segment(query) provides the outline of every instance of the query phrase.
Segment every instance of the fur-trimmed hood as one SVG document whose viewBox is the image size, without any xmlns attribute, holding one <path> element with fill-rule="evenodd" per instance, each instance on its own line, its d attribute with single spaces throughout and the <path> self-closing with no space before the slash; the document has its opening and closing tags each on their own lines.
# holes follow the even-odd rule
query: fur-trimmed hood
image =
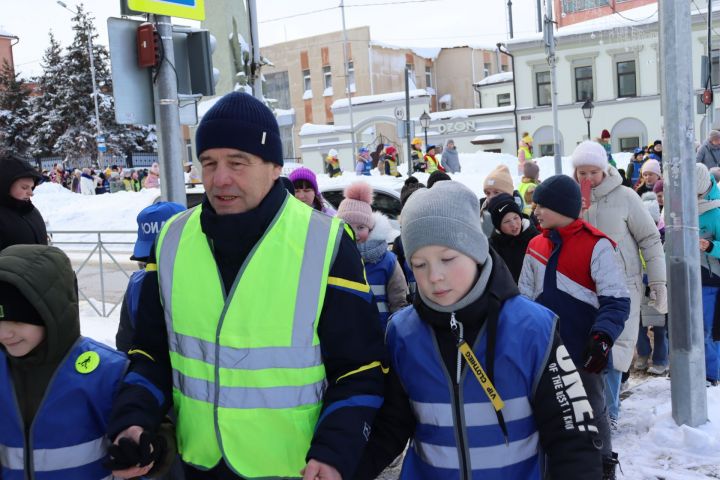
<svg viewBox="0 0 720 480">
<path fill-rule="evenodd" d="M 391 244 L 400 234 L 400 232 L 394 229 L 390 223 L 389 218 L 380 212 L 375 211 L 372 215 L 375 224 L 368 237 L 368 241 L 377 240 L 383 240 Z"/>
</svg>

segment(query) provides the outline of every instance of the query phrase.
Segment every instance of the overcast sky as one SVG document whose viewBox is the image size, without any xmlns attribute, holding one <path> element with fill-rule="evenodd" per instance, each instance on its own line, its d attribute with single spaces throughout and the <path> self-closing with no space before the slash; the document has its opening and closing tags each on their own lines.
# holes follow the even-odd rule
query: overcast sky
<svg viewBox="0 0 720 480">
<path fill-rule="evenodd" d="M 494 44 L 507 38 L 506 0 L 346 0 L 346 23 L 348 28 L 370 25 L 373 40 L 406 46 L 437 47 L 465 44 Z M 39 63 L 48 44 L 47 32 L 51 29 L 64 47 L 72 41 L 71 14 L 58 5 L 55 0 L 37 0 L 17 1 L 3 0 L 0 12 L 0 29 L 21 39 L 14 49 L 15 68 L 25 76 L 37 74 L 41 71 Z M 260 44 L 267 45 L 342 29 L 339 0 L 257 0 Z M 514 0 L 513 13 L 515 36 L 532 33 L 536 25 L 536 0 Z M 119 0 L 84 0 L 85 7 L 94 14 L 101 42 L 107 45 L 106 18 L 119 15 Z M 213 0 L 205 0 L 206 12 L 211 12 Z M 72 9 L 81 2 L 72 0 L 64 0 Z M 189 23 L 181 19 L 174 19 L 175 23 Z M 361 4 L 376 4 L 371 6 L 350 6 Z"/>
</svg>

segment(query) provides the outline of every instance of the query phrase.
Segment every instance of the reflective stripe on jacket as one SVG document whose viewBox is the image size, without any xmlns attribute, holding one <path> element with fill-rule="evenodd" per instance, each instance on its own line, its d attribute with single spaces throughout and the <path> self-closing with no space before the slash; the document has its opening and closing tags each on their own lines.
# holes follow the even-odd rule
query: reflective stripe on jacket
<svg viewBox="0 0 720 480">
<path fill-rule="evenodd" d="M 114 397 L 124 376 L 128 363 L 125 355 L 89 338 L 80 337 L 59 366 L 46 390 L 44 398 L 34 418 L 29 438 L 25 439 L 25 432 L 5 354 L 0 351 L 0 410 L 2 417 L 0 424 L 0 477 L 4 480 L 90 480 L 111 479 L 111 472 L 102 466 L 109 442 L 106 437 L 107 422 Z M 98 361 L 84 361 L 86 352 L 94 352 Z"/>
<path fill-rule="evenodd" d="M 389 323 L 386 337 L 391 359 L 391 368 L 395 369 L 408 395 L 416 420 L 414 435 L 403 464 L 401 479 L 466 479 L 501 480 L 514 479 L 533 480 L 541 478 L 541 454 L 531 400 L 552 346 L 555 324 L 555 314 L 523 297 L 517 296 L 505 301 L 500 312 L 496 340 L 494 387 L 506 404 L 502 410 L 510 441 L 506 444 L 493 408 L 474 374 L 469 371 L 463 359 L 460 385 L 455 387 L 455 372 L 448 372 L 443 363 L 432 328 L 420 318 L 412 306 L 395 313 Z M 486 365 L 487 331 L 484 325 L 472 349 L 482 365 Z"/>
<path fill-rule="evenodd" d="M 184 462 L 202 469 L 213 468 L 221 459 L 243 478 L 282 477 L 299 477 L 321 408 L 325 382 L 325 373 L 317 331 L 331 265 L 343 231 L 340 221 L 312 209 L 288 194 L 272 222 L 241 268 L 229 293 L 225 293 L 208 240 L 199 223 L 202 205 L 180 214 L 166 224 L 159 237 L 157 250 L 159 282 L 169 338 L 177 428 L 178 449 Z"/>
<path fill-rule="evenodd" d="M 379 318 L 381 322 L 382 331 L 384 331 L 390 314 L 389 301 L 387 291 L 387 286 L 393 274 L 397 262 L 397 258 L 394 253 L 387 251 L 379 262 L 375 263 L 365 263 L 365 268 L 368 282 L 370 285 L 379 314 Z"/>
</svg>

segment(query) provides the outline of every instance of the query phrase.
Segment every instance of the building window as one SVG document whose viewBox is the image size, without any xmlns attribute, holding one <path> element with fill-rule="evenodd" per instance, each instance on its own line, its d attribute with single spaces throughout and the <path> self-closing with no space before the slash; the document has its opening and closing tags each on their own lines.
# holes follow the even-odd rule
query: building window
<svg viewBox="0 0 720 480">
<path fill-rule="evenodd" d="M 350 60 L 347 64 L 347 82 L 346 82 L 349 87 L 351 93 L 354 93 L 356 91 L 355 78 L 354 62 Z"/>
<path fill-rule="evenodd" d="M 492 71 L 492 67 L 491 63 L 487 62 L 485 62 L 483 67 L 484 69 L 484 76 L 488 76 L 490 75 Z"/>
<path fill-rule="evenodd" d="M 581 66 L 574 69 L 575 78 L 576 102 L 583 102 L 586 100 L 593 98 L 593 71 L 592 66 Z"/>
<path fill-rule="evenodd" d="M 537 106 L 544 106 L 551 105 L 551 76 L 549 71 L 544 71 L 540 72 L 536 72 L 536 94 Z"/>
<path fill-rule="evenodd" d="M 511 102 L 510 93 L 505 93 L 501 94 L 497 94 L 497 106 L 499 107 L 510 106 Z"/>
<path fill-rule="evenodd" d="M 425 67 L 425 75 L 426 87 L 428 87 L 432 88 L 432 68 L 430 67 Z"/>
<path fill-rule="evenodd" d="M 618 93 L 618 97 L 632 97 L 636 96 L 636 74 L 635 63 L 634 59 L 629 61 L 621 61 L 616 63 L 617 79 Z"/>
<path fill-rule="evenodd" d="M 553 156 L 554 154 L 554 145 L 552 144 L 542 144 L 538 147 L 540 147 L 540 156 Z"/>
<path fill-rule="evenodd" d="M 311 86 L 311 80 L 310 71 L 308 68 L 307 70 L 303 70 L 303 76 L 304 90 L 307 91 L 311 91 L 312 87 Z"/>
<path fill-rule="evenodd" d="M 331 67 L 329 66 L 324 66 L 323 69 L 324 87 L 325 89 L 332 88 L 332 76 Z"/>
<path fill-rule="evenodd" d="M 264 74 L 265 80 L 263 87 L 265 96 L 268 100 L 273 99 L 277 101 L 272 106 L 282 109 L 287 109 L 291 108 L 290 96 L 289 77 L 288 72 L 277 72 Z"/>
<path fill-rule="evenodd" d="M 609 0 L 562 0 L 562 14 L 568 14 L 596 8 L 609 5 Z"/>
<path fill-rule="evenodd" d="M 501 64 L 500 69 L 501 72 L 507 72 L 508 70 L 508 65 L 504 64 Z"/>
<path fill-rule="evenodd" d="M 640 137 L 626 137 L 619 139 L 621 152 L 631 152 L 640 146 Z"/>
</svg>

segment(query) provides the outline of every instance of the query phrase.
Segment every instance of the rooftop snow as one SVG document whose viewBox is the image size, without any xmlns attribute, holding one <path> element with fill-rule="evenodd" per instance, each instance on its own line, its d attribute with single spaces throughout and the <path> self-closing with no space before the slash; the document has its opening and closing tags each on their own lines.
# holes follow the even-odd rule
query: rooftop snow
<svg viewBox="0 0 720 480">
<path fill-rule="evenodd" d="M 8 37 L 17 38 L 17 37 L 8 31 L 2 26 L 0 26 L 0 37 Z"/>
<path fill-rule="evenodd" d="M 404 90 L 399 92 L 394 92 L 383 94 L 364 96 L 352 97 L 352 105 L 357 105 L 373 103 L 386 102 L 401 100 L 405 98 L 405 94 Z M 331 108 L 333 110 L 341 108 L 345 108 L 349 105 L 346 98 L 336 100 L 332 103 Z M 429 96 L 428 92 L 423 89 L 410 90 L 409 94 L 410 98 Z"/>
<path fill-rule="evenodd" d="M 345 133 L 350 131 L 350 126 L 344 125 L 332 125 L 316 124 L 306 123 L 302 125 L 299 134 L 300 136 L 311 135 L 326 134 L 330 133 L 341 132 Z"/>
<path fill-rule="evenodd" d="M 489 76 L 479 81 L 474 84 L 479 86 L 494 84 L 512 81 L 513 79 L 513 72 L 501 72 L 496 74 Z"/>
<path fill-rule="evenodd" d="M 396 50 L 409 50 L 423 58 L 435 60 L 442 49 L 437 47 L 421 47 L 399 46 L 373 40 L 369 42 L 371 46 L 378 46 L 378 47 Z"/>
</svg>

